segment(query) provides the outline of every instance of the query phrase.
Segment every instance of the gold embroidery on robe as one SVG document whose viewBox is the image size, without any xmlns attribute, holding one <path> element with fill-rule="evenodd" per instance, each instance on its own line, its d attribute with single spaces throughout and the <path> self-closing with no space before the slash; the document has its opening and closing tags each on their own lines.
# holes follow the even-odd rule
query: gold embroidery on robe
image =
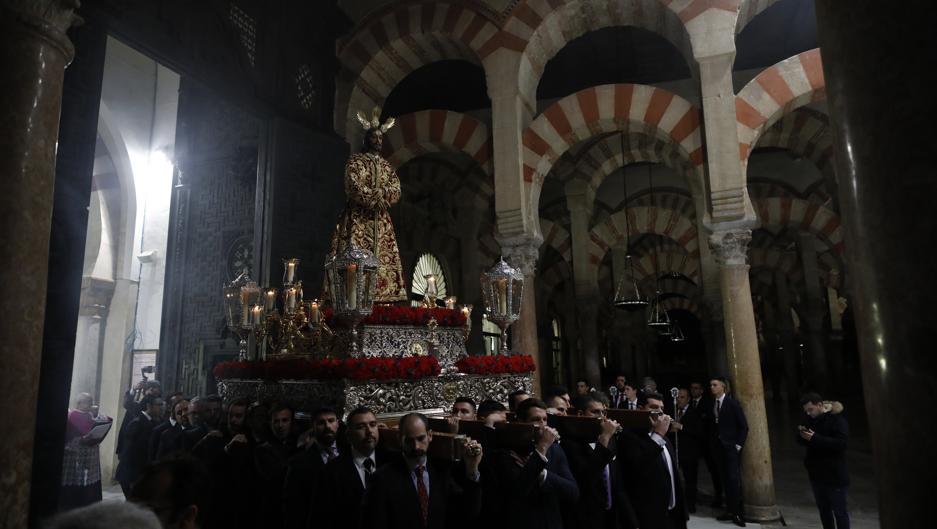
<svg viewBox="0 0 937 529">
<path fill-rule="evenodd" d="M 399 178 L 389 162 L 376 154 L 355 153 L 350 156 L 345 166 L 345 189 L 348 201 L 332 239 L 330 251 L 334 254 L 336 249 L 344 247 L 348 240 L 348 230 L 350 230 L 354 244 L 375 254 L 379 263 L 374 301 L 386 303 L 406 300 L 407 296 L 396 237 L 388 208 L 399 200 L 401 193 Z"/>
</svg>

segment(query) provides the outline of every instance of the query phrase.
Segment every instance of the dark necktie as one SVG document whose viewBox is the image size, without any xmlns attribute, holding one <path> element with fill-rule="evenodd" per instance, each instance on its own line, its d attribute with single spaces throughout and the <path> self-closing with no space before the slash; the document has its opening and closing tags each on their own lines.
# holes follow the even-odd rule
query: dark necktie
<svg viewBox="0 0 937 529">
<path fill-rule="evenodd" d="M 605 488 L 606 493 L 606 497 L 605 510 L 610 510 L 612 507 L 612 492 L 610 480 L 609 466 L 607 464 L 603 470 L 603 484 Z"/>
<path fill-rule="evenodd" d="M 374 462 L 371 458 L 366 458 L 363 462 L 365 482 L 365 488 L 367 489 L 370 485 L 371 480 L 374 469 Z"/>
<path fill-rule="evenodd" d="M 677 412 L 676 421 L 679 422 L 682 418 L 684 415 L 684 411 L 683 409 L 679 409 Z"/>
<path fill-rule="evenodd" d="M 717 399 L 716 401 L 715 408 L 715 421 L 718 425 L 719 421 L 719 418 L 721 406 L 721 401 Z"/>
<path fill-rule="evenodd" d="M 427 490 L 423 478 L 423 474 L 426 468 L 422 465 L 419 465 L 413 470 L 416 477 L 417 490 L 419 499 L 422 518 L 424 527 L 425 527 L 428 519 L 428 506 L 429 499 Z"/>
</svg>

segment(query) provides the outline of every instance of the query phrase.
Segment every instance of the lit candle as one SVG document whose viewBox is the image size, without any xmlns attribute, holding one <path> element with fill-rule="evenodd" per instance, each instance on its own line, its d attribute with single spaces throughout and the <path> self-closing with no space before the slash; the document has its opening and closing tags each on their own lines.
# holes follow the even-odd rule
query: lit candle
<svg viewBox="0 0 937 529">
<path fill-rule="evenodd" d="M 264 308 L 267 313 L 273 312 L 275 310 L 276 302 L 276 289 L 268 289 L 265 293 Z"/>
<path fill-rule="evenodd" d="M 498 281 L 498 287 L 497 291 L 499 314 L 503 315 L 507 314 L 507 295 L 506 280 L 503 279 Z"/>
<path fill-rule="evenodd" d="M 320 321 L 319 303 L 318 300 L 313 300 L 310 304 L 310 322 L 317 325 Z"/>
<path fill-rule="evenodd" d="M 469 321 L 470 316 L 471 308 L 470 306 L 462 306 L 461 311 L 463 315 L 466 319 L 466 321 Z"/>
<path fill-rule="evenodd" d="M 349 264 L 346 270 L 346 290 L 348 306 L 351 309 L 357 309 L 357 266 L 354 264 Z"/>
<path fill-rule="evenodd" d="M 293 283 L 295 277 L 295 273 L 296 263 L 294 259 L 291 259 L 286 262 L 286 283 L 289 284 Z"/>
<path fill-rule="evenodd" d="M 445 303 L 446 308 L 451 310 L 456 308 L 455 307 L 455 306 L 457 299 L 455 296 L 451 296 L 446 298 Z"/>
<path fill-rule="evenodd" d="M 426 278 L 427 282 L 426 293 L 434 298 L 437 294 L 436 281 L 435 275 L 431 274 Z"/>
<path fill-rule="evenodd" d="M 252 325 L 260 325 L 262 322 L 263 307 L 259 305 L 255 305 L 252 309 Z"/>
<path fill-rule="evenodd" d="M 296 305 L 296 288 L 291 287 L 286 290 L 285 303 L 287 311 L 291 312 L 295 311 Z"/>
</svg>

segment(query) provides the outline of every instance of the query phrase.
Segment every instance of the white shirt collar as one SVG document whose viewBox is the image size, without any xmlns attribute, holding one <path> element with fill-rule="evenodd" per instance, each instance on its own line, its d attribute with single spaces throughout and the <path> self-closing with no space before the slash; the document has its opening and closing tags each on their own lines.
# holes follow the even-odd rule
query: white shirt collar
<svg viewBox="0 0 937 529">
<path fill-rule="evenodd" d="M 715 399 L 719 402 L 720 406 L 723 402 L 726 396 L 725 392 L 724 394 Z"/>
<path fill-rule="evenodd" d="M 360 454 L 352 448 L 352 457 L 355 465 L 363 468 L 363 464 L 364 460 L 369 459 L 376 463 L 373 451 L 367 455 Z"/>
</svg>

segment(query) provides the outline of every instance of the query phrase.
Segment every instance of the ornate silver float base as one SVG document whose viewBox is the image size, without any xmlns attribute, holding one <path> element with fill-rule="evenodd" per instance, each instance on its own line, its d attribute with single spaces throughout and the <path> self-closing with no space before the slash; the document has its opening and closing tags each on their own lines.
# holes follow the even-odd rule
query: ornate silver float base
<svg viewBox="0 0 937 529">
<path fill-rule="evenodd" d="M 453 367 L 456 361 L 467 354 L 462 328 L 438 327 L 434 332 L 423 326 L 375 325 L 363 325 L 359 331 L 360 347 L 358 356 L 367 357 L 399 357 L 435 355 L 445 372 Z M 336 328 L 333 354 L 340 356 L 347 354 L 349 334 L 348 329 Z"/>
<path fill-rule="evenodd" d="M 345 381 L 283 381 L 272 383 L 255 380 L 237 380 L 231 379 L 219 382 L 218 392 L 227 400 L 243 397 L 252 400 L 287 400 L 299 410 L 312 411 L 318 407 L 325 405 L 348 411 L 360 406 L 366 406 L 378 413 L 392 413 L 434 408 L 448 409 L 457 396 L 468 396 L 479 402 L 490 398 L 506 404 L 508 394 L 518 389 L 533 390 L 530 375 L 477 375 L 449 374 L 412 381 L 375 381 L 367 382 Z"/>
</svg>

